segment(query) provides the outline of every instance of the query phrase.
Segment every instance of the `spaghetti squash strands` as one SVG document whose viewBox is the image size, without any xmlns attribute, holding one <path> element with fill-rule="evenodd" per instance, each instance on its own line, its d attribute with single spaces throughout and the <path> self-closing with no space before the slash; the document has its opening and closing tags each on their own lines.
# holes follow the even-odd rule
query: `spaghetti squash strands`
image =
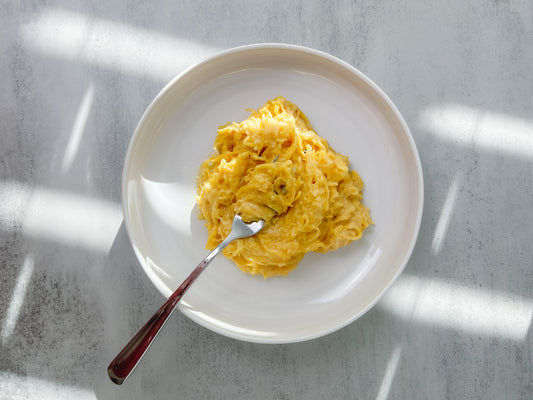
<svg viewBox="0 0 533 400">
<path fill-rule="evenodd" d="M 246 273 L 261 274 L 265 277 L 287 274 L 294 269 L 306 253 L 311 251 L 324 253 L 346 245 L 360 238 L 365 228 L 372 223 L 368 209 L 361 203 L 363 183 L 357 172 L 348 170 L 348 158 L 335 152 L 313 129 L 309 121 L 296 105 L 281 97 L 269 101 L 244 121 L 229 123 L 220 127 L 214 145 L 215 153 L 201 165 L 197 184 L 200 218 L 205 219 L 208 232 L 207 248 L 213 249 L 229 234 L 234 214 L 240 214 L 245 221 L 263 219 L 266 227 L 255 236 L 235 241 L 224 250 L 224 254 Z"/>
</svg>

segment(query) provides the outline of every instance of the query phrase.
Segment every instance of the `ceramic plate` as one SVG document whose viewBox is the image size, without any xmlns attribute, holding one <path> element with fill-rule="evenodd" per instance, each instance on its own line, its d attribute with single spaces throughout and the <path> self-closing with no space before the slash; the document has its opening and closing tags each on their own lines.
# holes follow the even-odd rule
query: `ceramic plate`
<svg viewBox="0 0 533 400">
<path fill-rule="evenodd" d="M 374 224 L 365 231 L 362 239 L 336 251 L 325 254 L 308 253 L 297 268 L 286 277 L 265 278 L 245 274 L 223 256 L 218 256 L 182 299 L 180 309 L 187 316 L 198 323 L 223 335 L 251 342 L 278 343 L 296 342 L 318 337 L 339 329 L 361 316 L 375 304 L 402 271 L 412 251 L 418 233 L 423 205 L 423 183 L 420 162 L 412 136 L 396 107 L 374 83 L 350 65 L 325 53 L 292 45 L 260 44 L 228 50 L 191 67 L 169 83 L 153 101 L 138 124 L 128 150 L 123 176 L 123 203 L 126 227 L 136 254 L 149 278 L 164 296 L 168 296 L 209 252 L 205 248 L 207 232 L 197 213 L 195 181 L 200 165 L 211 153 L 218 126 L 230 121 L 241 121 L 249 116 L 247 109 L 259 107 L 268 100 L 281 95 L 296 104 L 308 117 L 313 127 L 337 151 L 349 157 L 352 168 L 358 171 L 365 183 L 364 202 L 370 209 Z"/>
</svg>

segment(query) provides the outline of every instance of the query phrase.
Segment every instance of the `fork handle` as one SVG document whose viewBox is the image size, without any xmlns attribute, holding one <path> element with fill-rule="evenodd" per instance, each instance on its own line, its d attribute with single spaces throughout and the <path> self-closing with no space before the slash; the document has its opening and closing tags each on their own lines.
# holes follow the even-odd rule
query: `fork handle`
<svg viewBox="0 0 533 400">
<path fill-rule="evenodd" d="M 174 310 L 182 297 L 196 279 L 218 252 L 213 251 L 198 265 L 178 288 L 166 301 L 161 307 L 129 342 L 108 366 L 108 374 L 110 378 L 114 383 L 119 385 L 123 383 L 131 373 L 138 363 Z"/>
</svg>

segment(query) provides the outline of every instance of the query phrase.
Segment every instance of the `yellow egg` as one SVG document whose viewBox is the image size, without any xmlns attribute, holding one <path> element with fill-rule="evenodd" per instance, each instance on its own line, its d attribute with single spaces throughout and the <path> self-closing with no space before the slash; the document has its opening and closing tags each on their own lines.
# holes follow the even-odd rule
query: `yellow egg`
<svg viewBox="0 0 533 400">
<path fill-rule="evenodd" d="M 265 277 L 287 274 L 295 268 L 306 252 L 327 252 L 346 245 L 362 236 L 363 230 L 372 223 L 368 208 L 361 203 L 363 183 L 357 172 L 348 170 L 348 158 L 335 152 L 313 129 L 308 119 L 297 106 L 280 96 L 268 102 L 243 121 L 230 123 L 220 127 L 214 145 L 215 153 L 201 165 L 197 184 L 200 218 L 205 219 L 209 235 L 207 245 L 210 250 L 215 247 L 229 234 L 234 215 L 239 214 L 246 221 L 264 219 L 265 227 L 255 236 L 235 241 L 224 250 L 224 254 L 246 273 L 261 274 Z"/>
</svg>

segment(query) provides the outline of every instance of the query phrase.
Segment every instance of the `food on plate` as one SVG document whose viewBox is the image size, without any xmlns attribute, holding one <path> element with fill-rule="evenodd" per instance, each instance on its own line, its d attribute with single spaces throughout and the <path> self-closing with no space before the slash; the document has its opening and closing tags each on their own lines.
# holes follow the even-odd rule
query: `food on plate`
<svg viewBox="0 0 533 400">
<path fill-rule="evenodd" d="M 369 209 L 362 204 L 363 181 L 355 171 L 349 169 L 348 158 L 335 152 L 313 129 L 308 119 L 296 105 L 281 96 L 269 101 L 243 121 L 228 123 L 220 127 L 214 145 L 215 153 L 201 165 L 197 183 L 199 209 L 208 231 L 207 249 L 216 247 L 230 232 L 234 215 L 238 214 L 246 221 L 264 219 L 266 228 L 254 236 L 237 240 L 226 247 L 224 254 L 244 272 L 268 277 L 287 274 L 296 267 L 305 254 L 311 251 L 323 253 L 340 248 L 361 237 L 366 227 L 372 223 Z"/>
</svg>

